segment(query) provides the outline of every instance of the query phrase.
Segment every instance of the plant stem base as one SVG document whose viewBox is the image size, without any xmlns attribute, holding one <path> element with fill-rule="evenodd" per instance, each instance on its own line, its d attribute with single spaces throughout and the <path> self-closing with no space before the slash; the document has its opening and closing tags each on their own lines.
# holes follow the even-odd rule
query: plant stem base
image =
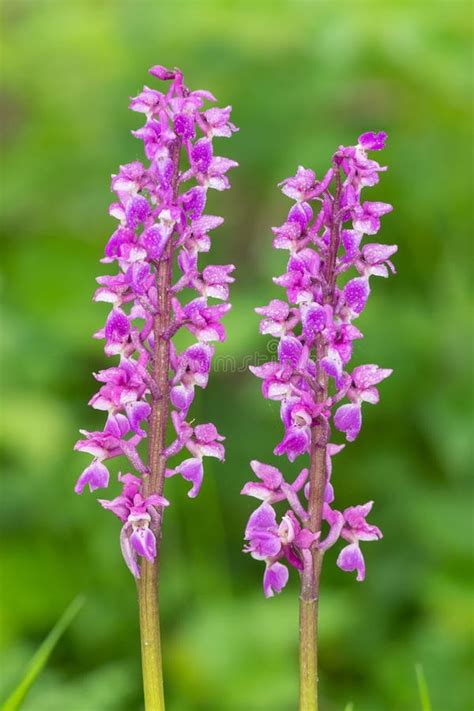
<svg viewBox="0 0 474 711">
<path fill-rule="evenodd" d="M 138 581 L 138 594 L 140 618 L 141 649 L 145 707 L 145 711 L 164 711 L 165 707 L 164 701 L 161 648 L 158 600 L 158 566 L 147 561 L 143 561 L 141 568 L 141 577 Z"/>
<path fill-rule="evenodd" d="M 300 597 L 300 692 L 299 707 L 300 711 L 317 711 L 318 707 L 317 694 L 317 652 L 316 643 L 317 621 L 317 600 L 305 600 Z"/>
</svg>

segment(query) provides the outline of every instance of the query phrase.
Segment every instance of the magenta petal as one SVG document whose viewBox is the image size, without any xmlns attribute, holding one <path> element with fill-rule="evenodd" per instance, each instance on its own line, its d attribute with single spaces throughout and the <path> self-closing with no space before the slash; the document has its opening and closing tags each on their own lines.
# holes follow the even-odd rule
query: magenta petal
<svg viewBox="0 0 474 711">
<path fill-rule="evenodd" d="M 341 550 L 337 559 L 337 566 L 344 571 L 347 572 L 357 571 L 357 581 L 363 581 L 365 577 L 365 561 L 357 543 L 353 543 L 346 546 Z"/>
<path fill-rule="evenodd" d="M 150 212 L 150 208 L 146 198 L 140 195 L 136 195 L 127 205 L 126 210 L 126 217 L 128 225 L 133 229 L 146 220 Z"/>
<path fill-rule="evenodd" d="M 382 131 L 377 133 L 372 131 L 368 131 L 358 137 L 359 145 L 366 150 L 380 150 L 384 148 L 386 137 L 387 139 L 387 134 Z"/>
<path fill-rule="evenodd" d="M 252 513 L 249 519 L 246 530 L 246 537 L 253 529 L 265 529 L 265 530 L 276 527 L 276 515 L 274 509 L 268 504 L 264 503 Z"/>
<path fill-rule="evenodd" d="M 354 278 L 347 283 L 344 289 L 344 294 L 347 305 L 357 314 L 360 314 L 363 310 L 366 304 L 370 292 L 370 288 L 367 279 L 361 277 L 359 278 Z"/>
<path fill-rule="evenodd" d="M 192 148 L 190 157 L 192 162 L 199 172 L 206 173 L 210 166 L 213 152 L 212 149 L 212 143 L 206 138 L 201 138 L 196 142 Z"/>
<path fill-rule="evenodd" d="M 194 387 L 188 387 L 183 384 L 180 384 L 173 387 L 170 392 L 170 399 L 172 403 L 177 409 L 182 410 L 185 415 L 186 415 L 193 401 L 194 397 Z"/>
<path fill-rule="evenodd" d="M 149 73 L 161 80 L 166 80 L 173 79 L 176 75 L 176 70 L 170 70 L 161 65 L 155 65 L 149 69 Z"/>
<path fill-rule="evenodd" d="M 275 593 L 279 593 L 284 588 L 288 581 L 289 575 L 288 568 L 280 563 L 279 562 L 275 562 L 265 568 L 263 583 L 264 593 L 267 598 L 272 597 Z"/>
<path fill-rule="evenodd" d="M 310 437 L 309 428 L 290 427 L 285 434 L 284 439 L 274 448 L 274 454 L 279 455 L 287 454 L 288 459 L 292 462 L 300 455 L 308 451 L 310 444 Z"/>
<path fill-rule="evenodd" d="M 140 243 L 146 251 L 149 258 L 153 260 L 159 260 L 163 253 L 165 247 L 170 235 L 166 233 L 156 225 L 154 225 L 141 234 Z"/>
<path fill-rule="evenodd" d="M 88 485 L 91 492 L 100 488 L 107 488 L 109 481 L 109 473 L 105 465 L 95 459 L 82 473 L 79 478 L 74 489 L 75 493 L 81 494 L 85 486 Z"/>
<path fill-rule="evenodd" d="M 156 540 L 154 535 L 148 526 L 143 527 L 139 527 L 134 530 L 130 537 L 130 542 L 137 554 L 144 557 L 149 561 L 153 562 L 156 556 Z"/>
<path fill-rule="evenodd" d="M 246 537 L 249 542 L 248 546 L 245 549 L 246 552 L 250 552 L 253 558 L 259 560 L 264 560 L 276 556 L 280 553 L 282 545 L 277 532 L 256 529 L 251 531 Z"/>
<path fill-rule="evenodd" d="M 147 402 L 141 401 L 135 401 L 126 405 L 125 408 L 130 424 L 132 431 L 142 436 L 142 437 L 146 436 L 146 432 L 141 427 L 141 422 L 147 420 L 151 412 L 151 407 Z"/>
<path fill-rule="evenodd" d="M 285 320 L 288 316 L 289 312 L 289 307 L 287 303 L 281 300 L 273 299 L 267 306 L 254 308 L 257 313 L 273 320 L 281 322 Z"/>
<path fill-rule="evenodd" d="M 334 416 L 334 424 L 337 429 L 345 433 L 348 441 L 354 441 L 360 432 L 362 422 L 361 409 L 359 405 L 353 404 L 347 404 L 339 407 Z"/>
<path fill-rule="evenodd" d="M 300 341 L 296 337 L 290 336 L 281 337 L 278 349 L 278 359 L 282 365 L 289 365 L 293 368 L 297 368 L 300 359 L 303 351 L 303 347 Z"/>
<path fill-rule="evenodd" d="M 259 482 L 247 482 L 243 487 L 241 491 L 241 495 L 247 495 L 264 501 L 272 497 L 273 492 L 263 484 Z"/>
<path fill-rule="evenodd" d="M 129 499 L 125 496 L 121 495 L 111 500 L 98 499 L 98 503 L 105 509 L 112 511 L 122 522 L 126 522 L 129 514 Z"/>
<path fill-rule="evenodd" d="M 211 423 L 196 426 L 194 431 L 197 439 L 201 442 L 207 443 L 211 443 L 215 440 L 221 441 L 225 438 L 218 434 L 216 427 Z"/>
<path fill-rule="evenodd" d="M 356 386 L 360 390 L 362 390 L 378 384 L 392 374 L 393 370 L 380 368 L 374 364 L 357 366 L 352 373 L 352 378 Z"/>
<path fill-rule="evenodd" d="M 398 249 L 397 245 L 389 245 L 374 243 L 363 245 L 362 254 L 366 262 L 371 265 L 376 265 L 381 264 L 389 259 Z"/>
<path fill-rule="evenodd" d="M 127 565 L 127 566 L 136 579 L 140 579 L 140 570 L 137 561 L 137 555 L 136 550 L 132 546 L 130 540 L 130 524 L 126 524 L 121 528 L 120 539 L 120 543 L 122 554 Z"/>
<path fill-rule="evenodd" d="M 280 471 L 275 467 L 264 464 L 256 460 L 252 460 L 250 463 L 252 469 L 256 475 L 264 484 L 268 489 L 275 490 L 280 486 L 283 481 L 283 477 Z"/>
<path fill-rule="evenodd" d="M 186 481 L 192 482 L 192 486 L 187 495 L 192 498 L 196 497 L 198 495 L 203 479 L 203 467 L 202 460 L 198 458 L 190 458 L 185 460 L 177 467 L 175 471 L 181 474 Z"/>
<path fill-rule="evenodd" d="M 150 506 L 166 507 L 170 505 L 170 502 L 164 497 L 157 494 L 152 494 L 147 497 L 144 501 L 147 507 Z"/>
<path fill-rule="evenodd" d="M 107 319 L 105 327 L 105 336 L 108 342 L 112 343 L 113 342 L 120 343 L 129 333 L 130 329 L 130 325 L 127 317 L 123 311 L 117 308 L 112 310 Z"/>
<path fill-rule="evenodd" d="M 327 503 L 323 503 L 323 519 L 329 524 L 330 528 L 329 532 L 324 540 L 320 542 L 318 547 L 322 550 L 326 550 L 334 544 L 338 540 L 344 525 L 344 517 L 342 513 L 336 510 L 331 509 Z"/>
<path fill-rule="evenodd" d="M 317 304 L 313 304 L 303 312 L 302 322 L 303 326 L 303 332 L 310 343 L 312 343 L 316 337 L 317 334 L 323 330 L 326 324 L 327 316 L 326 311 L 323 306 Z"/>
<path fill-rule="evenodd" d="M 326 356 L 320 360 L 320 364 L 324 371 L 331 377 L 336 381 L 336 386 L 339 387 L 343 370 L 343 366 L 341 358 L 337 350 L 333 348 L 329 348 L 327 356 Z"/>
</svg>

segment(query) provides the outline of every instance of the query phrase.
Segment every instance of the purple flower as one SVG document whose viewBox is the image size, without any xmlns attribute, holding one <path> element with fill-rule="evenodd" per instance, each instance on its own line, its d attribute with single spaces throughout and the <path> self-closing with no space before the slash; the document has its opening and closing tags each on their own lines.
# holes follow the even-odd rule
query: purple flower
<svg viewBox="0 0 474 711">
<path fill-rule="evenodd" d="M 362 421 L 361 402 L 368 402 L 371 404 L 377 404 L 379 400 L 378 390 L 375 386 L 394 372 L 390 369 L 384 369 L 380 368 L 376 365 L 366 365 L 355 368 L 352 374 L 352 383 L 346 394 L 352 403 L 343 405 L 337 410 L 334 416 L 334 423 L 337 429 L 345 433 L 348 441 L 353 441 L 358 435 L 361 428 Z"/>
<path fill-rule="evenodd" d="M 197 338 L 199 342 L 225 341 L 225 331 L 221 321 L 222 317 L 229 311 L 231 307 L 229 303 L 209 306 L 205 298 L 201 297 L 195 299 L 187 304 L 183 308 L 177 299 L 173 299 L 173 308 L 175 315 L 175 323 L 176 327 L 184 326 Z"/>
<path fill-rule="evenodd" d="M 266 562 L 265 595 L 279 592 L 287 582 L 288 570 L 279 560 L 284 559 L 299 570 L 304 581 L 314 576 L 313 559 L 307 548 L 315 545 L 322 553 L 343 537 L 349 544 L 340 553 L 338 565 L 346 570 L 357 570 L 359 581 L 364 576 L 364 564 L 358 541 L 380 537 L 380 530 L 365 524 L 365 509 L 361 513 L 358 507 L 341 512 L 334 507 L 335 495 L 331 478 L 332 458 L 344 445 L 330 443 L 331 429 L 340 430 L 349 442 L 358 437 L 362 424 L 362 402 L 376 404 L 379 399 L 377 385 L 393 371 L 366 364 L 348 371 L 354 341 L 364 336 L 353 322 L 364 310 L 370 297 L 372 276 L 386 277 L 396 270 L 391 260 L 398 247 L 375 242 L 363 243 L 364 235 L 375 235 L 380 230 L 381 218 L 392 210 L 391 204 L 362 200 L 362 190 L 377 184 L 386 168 L 368 156 L 368 151 L 384 149 L 386 133 L 369 131 L 361 135 L 354 146 L 340 146 L 323 178 L 318 180 L 313 170 L 299 166 L 295 175 L 281 182 L 282 193 L 293 201 L 285 221 L 273 230 L 273 248 L 288 250 L 289 256 L 285 272 L 272 280 L 286 291 L 286 299 L 273 299 L 268 305 L 255 309 L 261 316 L 260 333 L 278 339 L 275 360 L 250 368 L 261 381 L 263 398 L 279 401 L 283 432 L 273 454 L 287 456 L 290 462 L 309 454 L 310 463 L 291 485 L 277 467 L 253 461 L 251 466 L 259 480 L 245 483 L 241 493 L 260 499 L 264 504 L 251 516 L 246 532 L 246 552 Z M 287 539 L 272 507 L 283 501 L 292 507 L 286 515 Z M 312 530 L 320 519 L 325 532 Z M 304 487 L 305 500 L 300 500 L 300 490 Z"/>
<path fill-rule="evenodd" d="M 156 538 L 149 525 L 155 518 L 155 524 L 158 516 L 157 510 L 170 505 L 164 497 L 154 494 L 144 498 L 141 493 L 142 480 L 130 474 L 119 475 L 119 481 L 123 483 L 122 494 L 112 500 L 98 500 L 104 508 L 110 510 L 122 521 L 123 525 L 120 538 L 122 551 L 126 564 L 136 578 L 140 578 L 140 571 L 137 560 L 137 556 L 141 556 L 152 562 L 156 556 Z"/>
<path fill-rule="evenodd" d="M 251 514 L 245 532 L 245 538 L 248 542 L 244 549 L 245 552 L 249 552 L 255 559 L 264 561 L 266 565 L 263 584 L 265 596 L 270 597 L 276 592 L 280 592 L 288 580 L 288 571 L 285 565 L 277 562 L 282 559 L 297 569 L 302 569 L 303 565 L 299 555 L 299 551 L 308 549 L 318 537 L 301 527 L 296 517 L 292 511 L 288 511 L 282 518 L 281 523 L 277 524 L 275 511 L 268 503 L 264 503 Z"/>
<path fill-rule="evenodd" d="M 304 486 L 308 476 L 308 469 L 303 469 L 292 484 L 288 484 L 285 480 L 280 470 L 275 467 L 252 460 L 251 466 L 255 474 L 260 480 L 260 482 L 246 482 L 240 494 L 252 496 L 269 504 L 273 504 L 285 500 L 290 504 L 296 514 L 304 519 L 306 517 L 306 513 L 298 497 L 298 493 Z"/>
<path fill-rule="evenodd" d="M 203 459 L 206 455 L 223 461 L 225 454 L 224 447 L 221 443 L 225 438 L 219 434 L 213 424 L 198 425 L 194 429 L 182 420 L 175 417 L 174 421 L 177 437 L 176 442 L 168 448 L 168 452 L 177 453 L 184 445 L 193 456 L 187 459 L 173 469 L 167 469 L 166 476 L 170 477 L 176 474 L 181 474 L 185 480 L 193 484 L 187 495 L 192 498 L 198 495 L 203 479 Z"/>
<path fill-rule="evenodd" d="M 206 388 L 214 352 L 211 341 L 223 341 L 226 335 L 221 321 L 230 308 L 228 301 L 234 265 L 200 264 L 199 255 L 210 250 L 212 231 L 223 223 L 222 217 L 205 214 L 208 189 L 222 190 L 230 187 L 228 172 L 237 162 L 214 154 L 214 137 L 229 137 L 237 130 L 230 120 L 231 107 L 219 108 L 207 105 L 217 100 L 206 90 L 191 91 L 184 84 L 181 70 L 155 65 L 149 73 L 161 82 L 170 82 L 164 92 L 147 86 L 130 102 L 130 109 L 144 116 L 144 125 L 131 133 L 143 144 L 145 160 L 122 164 L 110 184 L 115 197 L 108 212 L 118 223 L 106 245 L 103 264 L 116 264 L 116 273 L 99 277 L 94 299 L 112 305 L 104 326 L 94 336 L 104 340 L 107 357 L 119 356 L 120 361 L 94 375 L 101 385 L 89 402 L 94 409 L 108 413 L 103 430 L 83 433 L 75 448 L 92 456 L 94 461 L 81 473 L 74 490 L 80 494 L 87 485 L 91 491 L 109 486 L 109 474 L 103 460 L 124 456 L 136 473 L 118 477 L 124 486 L 121 495 L 109 500 L 101 499 L 102 506 L 113 511 L 123 524 L 120 540 L 125 561 L 136 578 L 140 575 L 139 561 L 143 558 L 151 562 L 156 558 L 163 508 L 169 503 L 163 498 L 164 476 L 179 473 L 193 485 L 188 495 L 197 496 L 204 475 L 203 460 L 207 455 L 224 461 L 223 439 L 212 424 L 193 426 L 185 422 L 197 387 Z M 181 328 L 188 330 L 197 341 L 178 353 L 172 339 Z M 168 462 L 185 447 L 191 456 L 175 466 Z M 148 461 L 143 461 L 138 446 L 146 439 L 151 440 Z M 177 438 L 168 448 L 169 417 L 173 423 Z M 182 290 L 193 289 L 195 298 L 181 300 Z M 173 284 L 176 264 L 182 276 Z"/>
<path fill-rule="evenodd" d="M 214 351 L 213 347 L 209 345 L 199 343 L 191 346 L 179 355 L 175 355 L 172 359 L 172 363 L 175 371 L 175 375 L 172 382 L 173 386 L 170 392 L 170 398 L 173 405 L 186 415 L 194 398 L 194 389 L 196 385 L 204 389 L 207 385 L 212 358 Z"/>
<path fill-rule="evenodd" d="M 99 488 L 107 488 L 109 481 L 109 473 L 106 467 L 99 460 L 94 460 L 83 472 L 79 478 L 74 489 L 76 493 L 81 494 L 85 486 L 88 485 L 91 492 Z"/>
<path fill-rule="evenodd" d="M 228 106 L 222 109 L 216 108 L 212 108 L 202 113 L 201 118 L 200 126 L 206 135 L 210 138 L 214 136 L 226 137 L 230 137 L 232 133 L 238 130 L 230 121 L 231 106 Z"/>
<path fill-rule="evenodd" d="M 279 593 L 287 584 L 289 577 L 288 567 L 276 561 L 266 566 L 264 574 L 263 586 L 265 597 L 272 597 L 275 593 Z"/>
<path fill-rule="evenodd" d="M 382 532 L 375 526 L 368 524 L 365 519 L 372 508 L 374 502 L 368 502 L 367 504 L 348 508 L 343 512 L 344 520 L 344 526 L 341 533 L 342 537 L 350 543 L 342 549 L 337 560 L 338 567 L 347 572 L 357 570 L 357 581 L 363 581 L 365 577 L 365 562 L 359 546 L 359 541 L 368 541 L 382 539 Z"/>
<path fill-rule="evenodd" d="M 354 229 L 359 233 L 372 235 L 377 233 L 380 228 L 380 217 L 385 214 L 392 211 L 393 207 L 388 204 L 380 202 L 364 202 L 362 205 L 358 205 L 352 210 L 353 224 Z"/>
<path fill-rule="evenodd" d="M 295 200 L 300 201 L 306 199 L 306 196 L 310 196 L 316 184 L 316 177 L 314 171 L 306 169 L 302 166 L 298 166 L 296 176 L 288 178 L 281 183 L 282 187 L 282 193 Z"/>
<path fill-rule="evenodd" d="M 287 303 L 279 300 L 272 300 L 267 306 L 255 308 L 256 313 L 264 316 L 261 322 L 260 331 L 263 334 L 268 334 L 276 337 L 280 337 L 291 331 L 298 322 L 299 317 L 296 309 L 290 309 Z"/>
<path fill-rule="evenodd" d="M 344 295 L 345 303 L 352 313 L 353 318 L 360 314 L 364 309 L 370 294 L 370 289 L 368 279 L 364 277 L 359 277 L 351 280 L 344 286 Z"/>
<path fill-rule="evenodd" d="M 345 433 L 348 441 L 354 441 L 358 435 L 360 431 L 362 423 L 362 416 L 360 404 L 346 404 L 339 407 L 334 416 L 334 424 L 337 429 Z"/>
<path fill-rule="evenodd" d="M 366 150 L 380 150 L 384 148 L 385 142 L 387 135 L 385 132 L 380 132 L 376 133 L 371 131 L 365 133 L 360 136 L 358 140 L 361 147 Z"/>
</svg>

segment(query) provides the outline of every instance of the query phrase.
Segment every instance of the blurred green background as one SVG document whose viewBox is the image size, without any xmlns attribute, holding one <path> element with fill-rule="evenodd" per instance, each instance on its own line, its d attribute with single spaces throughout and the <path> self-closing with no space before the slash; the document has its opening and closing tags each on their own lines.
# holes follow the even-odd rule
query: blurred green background
<svg viewBox="0 0 474 711">
<path fill-rule="evenodd" d="M 24 706 L 25 711 L 133 711 L 142 707 L 135 585 L 120 556 L 117 520 L 99 508 L 93 496 L 76 497 L 71 489 L 87 458 L 71 451 L 80 426 L 95 429 L 103 417 L 85 405 L 96 385 L 90 373 L 105 366 L 100 343 L 90 336 L 103 323 L 107 305 L 91 303 L 95 276 L 105 271 L 98 261 L 113 224 L 107 213 L 110 175 L 122 163 L 141 158 L 141 144 L 129 135 L 143 118 L 127 110 L 128 97 L 150 82 L 146 68 L 155 63 L 182 67 L 190 87 L 212 89 L 222 106 L 231 103 L 240 132 L 230 140 L 215 140 L 219 151 L 240 161 L 229 192 L 211 195 L 210 212 L 227 218 L 215 237 L 211 261 L 237 264 L 227 341 L 218 352 L 241 360 L 266 348 L 253 308 L 281 294 L 270 278 L 284 271 L 285 253 L 272 251 L 270 226 L 281 223 L 290 204 L 275 186 L 300 163 L 323 173 L 337 144 L 351 144 L 364 129 L 385 129 L 390 139 L 381 161 L 391 168 L 369 198 L 393 202 L 396 211 L 384 219 L 380 241 L 399 243 L 398 276 L 376 282 L 369 307 L 359 321 L 366 338 L 357 344 L 355 363 L 375 362 L 396 372 L 382 387 L 379 407 L 365 406 L 362 436 L 335 459 L 334 479 L 339 507 L 376 499 L 371 521 L 383 528 L 384 540 L 365 546 L 368 574 L 364 585 L 335 567 L 336 549 L 328 552 L 322 582 L 320 664 L 322 711 L 342 710 L 351 701 L 355 711 L 411 711 L 420 708 L 414 664 L 423 664 L 435 711 L 465 711 L 474 704 L 469 664 L 472 647 L 472 491 L 468 477 L 469 452 L 471 311 L 467 273 L 472 256 L 471 85 L 471 3 L 447 2 L 183 2 L 3 1 L 3 281 L 3 487 L 1 497 L 3 696 L 14 686 L 33 651 L 75 594 L 84 592 L 87 604 L 61 642 Z M 262 400 L 259 382 L 243 369 L 235 373 L 215 372 L 206 392 L 199 391 L 192 412 L 200 421 L 214 421 L 227 437 L 226 464 L 208 462 L 202 494 L 195 502 L 186 497 L 187 483 L 172 479 L 166 487 L 173 504 L 166 518 L 162 558 L 162 619 L 168 711 L 289 711 L 294 709 L 297 690 L 297 575 L 282 596 L 266 601 L 261 592 L 262 565 L 241 554 L 243 528 L 255 502 L 239 496 L 252 458 L 277 463 L 271 452 L 281 433 L 277 404 Z"/>
</svg>

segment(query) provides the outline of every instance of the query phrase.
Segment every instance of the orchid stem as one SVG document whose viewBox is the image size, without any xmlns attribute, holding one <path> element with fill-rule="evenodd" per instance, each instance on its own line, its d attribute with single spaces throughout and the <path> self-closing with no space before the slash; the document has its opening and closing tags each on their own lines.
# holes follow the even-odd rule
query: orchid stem
<svg viewBox="0 0 474 711">
<path fill-rule="evenodd" d="M 164 699 L 159 614 L 158 589 L 158 564 L 144 561 L 141 570 L 141 577 L 138 583 L 138 596 L 140 619 L 140 626 L 143 684 L 144 691 L 145 711 L 164 711 L 165 707 Z"/>
<path fill-rule="evenodd" d="M 317 711 L 318 707 L 317 690 L 318 679 L 317 674 L 317 647 L 315 642 L 317 633 L 317 600 L 305 600 L 300 597 L 300 696 L 299 705 L 300 711 Z"/>
<path fill-rule="evenodd" d="M 166 442 L 166 431 L 169 409 L 169 388 L 170 346 L 169 341 L 165 336 L 169 327 L 171 315 L 172 240 L 170 236 L 164 256 L 159 265 L 157 276 L 158 303 L 153 325 L 154 341 L 154 352 L 152 377 L 157 386 L 155 395 L 152 392 L 152 406 L 150 420 L 149 445 L 148 457 L 149 475 L 144 478 L 143 485 L 144 495 L 157 494 L 162 497 L 163 492 L 166 464 L 165 448 Z M 164 711 L 165 707 L 164 701 L 159 613 L 159 575 L 158 564 L 160 552 L 162 516 L 158 516 L 153 529 L 156 539 L 156 556 L 154 562 L 143 560 L 138 583 L 138 595 L 145 711 Z M 182 144 L 176 142 L 173 152 L 174 171 L 173 180 L 173 200 L 177 201 L 179 163 Z"/>
<path fill-rule="evenodd" d="M 306 563 L 301 578 L 300 611 L 300 711 L 318 711 L 318 621 L 320 578 L 324 552 L 314 543 L 311 552 L 311 564 Z M 314 533 L 321 533 L 326 478 L 326 453 L 328 433 L 322 424 L 312 427 L 309 481 L 310 486 L 308 508 L 310 530 Z M 340 240 L 340 224 L 339 209 L 341 194 L 341 184 L 340 171 L 335 170 L 336 192 L 332 209 L 333 219 L 330 235 L 329 253 L 325 266 L 326 287 L 325 302 L 332 305 L 334 299 L 336 258 Z M 319 337 L 316 342 L 317 372 L 317 381 L 319 386 L 317 397 L 319 403 L 326 402 L 328 395 L 328 376 L 320 367 L 319 362 L 327 354 L 323 340 Z"/>
<path fill-rule="evenodd" d="M 300 615 L 300 711 L 318 711 L 318 706 L 318 616 L 320 577 L 324 552 L 313 546 L 310 565 L 306 564 L 301 576 Z M 311 463 L 310 467 L 309 526 L 313 532 L 319 532 L 321 527 L 326 471 L 325 461 L 326 457 L 326 448 L 318 445 L 318 436 L 317 431 L 313 430 Z"/>
</svg>

